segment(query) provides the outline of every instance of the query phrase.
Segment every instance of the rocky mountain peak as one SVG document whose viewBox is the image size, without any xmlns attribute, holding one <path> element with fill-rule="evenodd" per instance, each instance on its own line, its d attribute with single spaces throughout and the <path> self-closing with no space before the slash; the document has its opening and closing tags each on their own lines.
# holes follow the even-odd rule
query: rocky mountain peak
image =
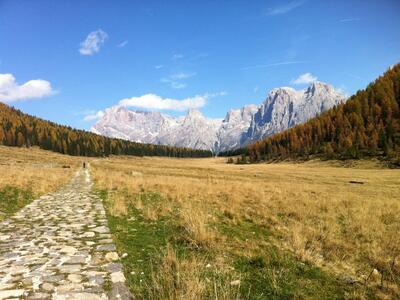
<svg viewBox="0 0 400 300">
<path fill-rule="evenodd" d="M 189 109 L 187 115 L 185 115 L 189 118 L 204 118 L 203 114 L 197 109 L 191 108 L 193 109 Z"/>
<path fill-rule="evenodd" d="M 174 117 L 158 112 L 148 112 L 131 110 L 126 107 L 116 106 L 107 109 L 103 117 L 90 129 L 96 133 L 145 143 L 164 144 L 175 146 L 211 150 L 215 152 L 230 150 L 243 146 L 249 143 L 281 131 L 298 124 L 302 123 L 341 102 L 345 101 L 345 96 L 330 85 L 320 82 L 313 82 L 307 89 L 297 90 L 290 87 L 273 88 L 267 95 L 266 100 L 259 106 L 251 104 L 238 109 L 232 109 L 228 112 L 223 120 L 206 118 L 198 109 L 190 109 L 185 116 Z"/>
<path fill-rule="evenodd" d="M 281 87 L 279 88 L 275 88 L 270 91 L 267 95 L 267 98 L 272 98 L 288 96 L 292 96 L 298 92 L 294 89 L 290 87 Z"/>
<path fill-rule="evenodd" d="M 329 84 L 318 81 L 314 81 L 316 82 L 311 83 L 309 87 L 306 89 L 306 93 L 310 94 L 323 93 L 330 93 L 335 92 L 335 89 L 330 85 Z"/>
<path fill-rule="evenodd" d="M 230 109 L 227 113 L 223 121 L 225 123 L 231 122 L 246 118 L 250 116 L 250 119 L 256 110 L 257 110 L 258 106 L 254 104 L 250 104 L 238 109 Z"/>
</svg>

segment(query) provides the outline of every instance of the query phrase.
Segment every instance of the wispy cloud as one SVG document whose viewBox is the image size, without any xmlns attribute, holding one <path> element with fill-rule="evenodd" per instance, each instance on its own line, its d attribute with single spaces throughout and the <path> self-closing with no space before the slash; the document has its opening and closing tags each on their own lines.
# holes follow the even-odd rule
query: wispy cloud
<svg viewBox="0 0 400 300">
<path fill-rule="evenodd" d="M 269 8 L 266 14 L 270 16 L 277 15 L 285 14 L 299 7 L 305 3 L 307 1 L 305 0 L 295 0 L 282 5 L 271 8 Z"/>
<path fill-rule="evenodd" d="M 361 80 L 365 80 L 365 79 L 355 74 L 348 73 L 347 75 L 346 73 L 346 75 L 355 79 Z"/>
<path fill-rule="evenodd" d="M 339 22 L 351 22 L 360 21 L 360 18 L 355 17 L 353 18 L 348 18 L 340 19 Z"/>
<path fill-rule="evenodd" d="M 349 97 L 348 89 L 346 85 L 343 84 L 341 85 L 340 86 L 335 88 L 336 91 L 342 94 L 347 98 Z"/>
<path fill-rule="evenodd" d="M 122 48 L 126 46 L 128 44 L 128 40 L 125 40 L 120 43 L 118 44 L 117 45 L 118 48 Z"/>
<path fill-rule="evenodd" d="M 203 96 L 208 99 L 218 97 L 225 96 L 229 94 L 225 91 L 221 91 L 219 92 L 209 93 L 205 93 Z"/>
<path fill-rule="evenodd" d="M 195 72 L 189 73 L 179 72 L 181 73 L 172 74 L 170 77 L 170 79 L 175 80 L 180 80 L 189 78 L 195 76 L 196 74 Z"/>
<path fill-rule="evenodd" d="M 156 64 L 155 69 L 160 69 L 164 67 L 164 66 L 160 64 L 161 65 L 157 65 Z"/>
<path fill-rule="evenodd" d="M 173 54 L 171 58 L 173 60 L 181 59 L 185 56 L 184 55 L 180 53 L 175 53 L 177 54 Z"/>
<path fill-rule="evenodd" d="M 161 78 L 161 81 L 165 83 L 168 83 L 172 88 L 177 89 L 182 89 L 186 87 L 188 85 L 187 84 L 182 82 L 182 81 L 187 79 L 196 75 L 196 73 L 195 72 L 189 73 L 179 72 L 181 73 L 176 73 L 171 75 L 167 77 Z"/>
<path fill-rule="evenodd" d="M 4 74 L 0 74 L 0 102 L 4 102 L 6 103 L 25 100 L 27 99 L 40 98 L 54 94 L 55 92 L 52 88 L 50 82 L 45 80 L 40 79 L 30 80 L 25 83 L 20 85 L 17 83 L 15 77 L 11 74 L 8 73 Z"/>
<path fill-rule="evenodd" d="M 172 81 L 171 83 L 170 81 L 170 86 L 175 89 L 182 89 L 187 87 L 187 84 L 179 82 L 176 82 Z"/>
<path fill-rule="evenodd" d="M 101 47 L 105 42 L 108 38 L 108 34 L 101 29 L 97 30 L 89 33 L 85 40 L 86 41 L 81 42 L 79 51 L 81 55 L 92 55 L 99 52 Z"/>
<path fill-rule="evenodd" d="M 297 64 L 301 64 L 308 63 L 308 61 L 282 61 L 284 62 L 279 62 L 267 64 L 263 64 L 259 65 L 249 66 L 241 68 L 243 70 L 255 69 L 260 68 L 265 68 L 277 66 L 286 65 Z"/>
<path fill-rule="evenodd" d="M 153 110 L 165 110 L 184 111 L 193 108 L 202 108 L 206 103 L 208 99 L 204 96 L 198 95 L 180 100 L 178 99 L 167 98 L 163 98 L 155 94 L 146 94 L 139 97 L 135 97 L 123 99 L 119 102 L 119 106 L 125 106 L 134 107 Z"/>
<path fill-rule="evenodd" d="M 76 116 L 85 116 L 91 114 L 95 114 L 96 112 L 95 110 L 89 109 L 83 109 L 85 110 L 75 111 L 74 110 L 73 115 Z"/>
<path fill-rule="evenodd" d="M 317 77 L 315 76 L 310 73 L 304 73 L 297 78 L 292 80 L 291 83 L 294 84 L 308 84 L 317 81 Z"/>
<path fill-rule="evenodd" d="M 88 114 L 84 117 L 84 121 L 90 121 L 97 120 L 103 117 L 104 115 L 104 111 L 100 110 L 98 111 L 93 111 Z"/>
<path fill-rule="evenodd" d="M 209 57 L 209 54 L 205 52 L 202 52 L 189 57 L 186 57 L 185 61 L 190 64 L 194 64 L 203 60 L 208 57 Z"/>
</svg>

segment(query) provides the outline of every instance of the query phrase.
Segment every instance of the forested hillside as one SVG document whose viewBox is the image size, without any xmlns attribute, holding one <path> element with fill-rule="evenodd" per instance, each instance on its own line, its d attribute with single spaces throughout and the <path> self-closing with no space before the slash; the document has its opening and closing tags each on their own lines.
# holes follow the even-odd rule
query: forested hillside
<svg viewBox="0 0 400 300">
<path fill-rule="evenodd" d="M 133 155 L 185 157 L 207 157 L 212 155 L 210 151 L 198 150 L 157 145 L 146 144 L 131 142 L 119 139 L 109 138 L 105 137 L 81 130 L 77 130 L 70 127 L 57 124 L 31 116 L 0 102 L 0 144 L 8 146 L 29 147 L 34 146 L 38 146 L 43 149 L 71 155 L 92 156 L 107 156 L 111 154 L 120 155 Z"/>
<path fill-rule="evenodd" d="M 292 158 L 307 158 L 311 155 L 317 155 L 327 158 L 358 158 L 372 156 L 379 156 L 398 160 L 400 149 L 400 112 L 399 108 L 400 96 L 400 63 L 389 69 L 385 74 L 372 83 L 364 90 L 359 91 L 345 103 L 337 106 L 301 125 L 296 126 L 283 132 L 279 133 L 250 145 L 244 149 L 226 153 L 232 155 L 243 154 L 242 160 L 249 160 L 253 162 L 265 160 Z"/>
</svg>

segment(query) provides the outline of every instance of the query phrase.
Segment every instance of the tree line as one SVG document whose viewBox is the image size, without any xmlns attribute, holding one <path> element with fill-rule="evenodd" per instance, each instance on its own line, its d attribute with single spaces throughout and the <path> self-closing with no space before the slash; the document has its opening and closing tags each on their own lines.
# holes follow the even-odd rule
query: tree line
<svg viewBox="0 0 400 300">
<path fill-rule="evenodd" d="M 210 151 L 159 145 L 137 143 L 120 139 L 104 137 L 87 131 L 74 129 L 68 126 L 64 126 L 29 115 L 0 102 L 0 144 L 7 146 L 27 147 L 38 146 L 43 149 L 70 155 L 79 156 L 95 156 L 122 155 L 149 156 L 190 157 L 208 157 L 213 155 Z"/>
<path fill-rule="evenodd" d="M 400 67 L 400 63 L 389 69 L 385 74 L 377 79 L 365 89 L 359 91 L 344 104 L 340 104 L 303 124 L 294 127 L 247 146 L 247 147 L 222 154 L 228 156 L 241 154 L 240 162 L 253 162 L 273 160 L 307 158 L 316 155 L 327 159 L 336 158 L 340 159 L 359 158 L 373 156 L 379 156 L 400 162 Z"/>
</svg>

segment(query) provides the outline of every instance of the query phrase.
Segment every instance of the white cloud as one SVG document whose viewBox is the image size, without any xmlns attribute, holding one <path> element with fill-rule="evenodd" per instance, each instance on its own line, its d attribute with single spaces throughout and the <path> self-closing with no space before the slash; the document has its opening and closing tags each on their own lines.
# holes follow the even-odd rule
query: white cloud
<svg viewBox="0 0 400 300">
<path fill-rule="evenodd" d="M 81 46 L 79 50 L 80 54 L 83 55 L 92 55 L 100 51 L 101 46 L 103 45 L 108 38 L 108 34 L 99 28 L 98 30 L 89 33 L 85 40 L 79 45 Z"/>
<path fill-rule="evenodd" d="M 118 44 L 117 45 L 118 48 L 122 48 L 126 46 L 128 44 L 128 40 L 124 40 L 124 41 Z"/>
<path fill-rule="evenodd" d="M 176 73 L 171 75 L 167 77 L 162 78 L 161 81 L 165 83 L 168 83 L 172 88 L 177 89 L 182 89 L 186 87 L 188 85 L 180 81 L 187 79 L 196 75 L 196 73 L 189 73 L 179 72 L 181 73 Z"/>
<path fill-rule="evenodd" d="M 104 112 L 100 110 L 101 111 L 94 112 L 94 111 L 84 117 L 84 121 L 88 121 L 97 120 L 103 117 L 104 116 Z"/>
<path fill-rule="evenodd" d="M 312 75 L 311 73 L 305 73 L 301 75 L 296 79 L 294 79 L 290 82 L 293 84 L 308 84 L 317 81 L 317 77 Z"/>
<path fill-rule="evenodd" d="M 296 0 L 287 3 L 280 6 L 275 7 L 268 10 L 267 15 L 278 15 L 285 14 L 298 7 L 302 5 L 307 1 L 303 0 Z"/>
<path fill-rule="evenodd" d="M 207 93 L 201 95 L 197 95 L 193 97 L 184 98 L 183 100 L 168 98 L 163 98 L 155 94 L 150 93 L 138 97 L 126 98 L 119 101 L 117 105 L 111 107 L 115 108 L 120 107 L 132 107 L 156 111 L 158 110 L 162 110 L 185 111 L 189 109 L 197 109 L 205 106 L 208 100 L 215 97 L 224 96 L 228 93 L 224 91 L 219 91 L 221 92 Z M 90 121 L 97 120 L 101 118 L 105 115 L 105 110 L 94 111 L 96 110 L 84 110 L 75 114 L 78 115 L 85 115 L 84 121 Z"/>
<path fill-rule="evenodd" d="M 163 65 L 157 65 L 156 64 L 155 69 L 160 69 L 164 67 Z"/>
<path fill-rule="evenodd" d="M 207 101 L 207 97 L 199 95 L 192 97 L 186 98 L 181 100 L 168 98 L 163 98 L 157 95 L 153 94 L 146 94 L 139 97 L 135 97 L 123 99 L 119 102 L 119 105 L 124 106 L 128 106 L 146 109 L 155 110 L 165 110 L 184 111 L 193 108 L 200 108 L 204 106 Z"/>
<path fill-rule="evenodd" d="M 40 98 L 54 94 L 55 92 L 52 88 L 50 82 L 40 79 L 30 80 L 20 86 L 16 81 L 15 78 L 12 74 L 0 74 L 0 101 L 5 103 L 35 98 Z"/>
</svg>

